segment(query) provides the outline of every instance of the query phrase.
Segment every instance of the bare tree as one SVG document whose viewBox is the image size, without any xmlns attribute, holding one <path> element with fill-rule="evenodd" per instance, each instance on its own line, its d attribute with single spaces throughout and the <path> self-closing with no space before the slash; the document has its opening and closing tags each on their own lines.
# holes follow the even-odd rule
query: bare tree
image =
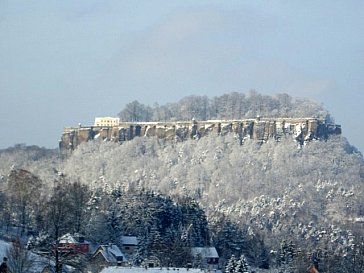
<svg viewBox="0 0 364 273">
<path fill-rule="evenodd" d="M 42 182 L 39 177 L 36 176 L 26 170 L 20 169 L 13 169 L 10 173 L 7 180 L 7 188 L 6 190 L 11 208 L 15 217 L 15 224 L 22 226 L 21 232 L 23 233 L 30 223 L 30 219 L 34 206 L 39 199 L 41 194 L 42 186 Z"/>
<path fill-rule="evenodd" d="M 20 241 L 19 239 L 15 240 L 7 251 L 8 263 L 8 267 L 11 273 L 26 273 L 30 272 L 31 269 L 34 264 L 34 260 L 32 259 L 31 254 Z"/>
<path fill-rule="evenodd" d="M 140 103 L 138 101 L 134 101 L 132 102 L 127 104 L 123 110 L 119 113 L 119 117 L 120 117 L 122 121 L 129 121 L 133 122 L 142 121 L 150 121 L 150 120 L 152 116 L 152 111 L 150 107 Z"/>
</svg>

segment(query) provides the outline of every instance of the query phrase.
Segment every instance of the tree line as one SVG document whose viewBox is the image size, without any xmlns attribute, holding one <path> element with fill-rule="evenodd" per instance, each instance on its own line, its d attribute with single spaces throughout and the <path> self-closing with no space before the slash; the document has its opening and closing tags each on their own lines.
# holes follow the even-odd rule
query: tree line
<svg viewBox="0 0 364 273">
<path fill-rule="evenodd" d="M 209 120 L 218 119 L 229 120 L 249 118 L 255 118 L 256 116 L 271 117 L 311 117 L 325 119 L 332 121 L 332 119 L 327 111 L 319 104 L 308 99 L 302 98 L 294 98 L 284 93 L 273 96 L 263 95 L 253 90 L 247 94 L 236 92 L 229 93 L 211 98 L 204 96 L 198 96 L 194 95 L 185 97 L 175 103 L 168 103 L 164 105 L 155 104 L 151 106 L 135 101 L 126 104 L 124 108 L 120 111 L 118 115 L 122 121 L 129 121 L 134 122 L 141 121 L 145 122 L 152 121 L 183 121 L 190 120 L 194 118 L 198 120 Z"/>
<path fill-rule="evenodd" d="M 132 235 L 138 237 L 140 244 L 134 263 L 139 265 L 143 260 L 152 255 L 158 257 L 164 266 L 185 266 L 193 261 L 186 247 L 210 245 L 209 229 L 205 213 L 193 199 L 179 197 L 173 198 L 144 189 L 125 190 L 121 187 L 111 187 L 101 176 L 99 185 L 92 187 L 73 180 L 59 172 L 58 178 L 52 182 L 51 191 L 47 195 L 43 188 L 43 183 L 50 183 L 49 181 L 44 181 L 30 172 L 22 169 L 12 169 L 4 182 L 1 197 L 0 217 L 3 235 L 9 233 L 15 237 L 23 238 L 32 235 L 27 243 L 28 249 L 36 249 L 51 250 L 53 246 L 62 235 L 78 233 L 85 235 L 93 244 L 121 244 L 120 239 L 122 235 Z"/>
</svg>

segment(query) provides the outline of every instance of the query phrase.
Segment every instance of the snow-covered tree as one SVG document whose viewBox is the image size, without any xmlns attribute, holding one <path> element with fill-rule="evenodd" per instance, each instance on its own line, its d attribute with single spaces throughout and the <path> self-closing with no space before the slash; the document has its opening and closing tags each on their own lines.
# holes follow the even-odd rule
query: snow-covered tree
<svg viewBox="0 0 364 273">
<path fill-rule="evenodd" d="M 236 259 L 236 258 L 233 254 L 228 261 L 226 266 L 225 269 L 225 273 L 249 273 L 250 271 L 249 266 L 244 256 L 245 255 L 241 255 L 239 259 Z"/>
<path fill-rule="evenodd" d="M 237 264 L 237 260 L 235 256 L 233 254 L 228 261 L 225 268 L 225 273 L 233 273 L 235 272 L 235 268 Z"/>
</svg>

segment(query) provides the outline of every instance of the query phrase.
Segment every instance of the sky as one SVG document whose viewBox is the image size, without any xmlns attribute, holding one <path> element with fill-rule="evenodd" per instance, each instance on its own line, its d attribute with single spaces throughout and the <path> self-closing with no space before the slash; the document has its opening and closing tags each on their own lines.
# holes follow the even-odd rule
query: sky
<svg viewBox="0 0 364 273">
<path fill-rule="evenodd" d="M 267 95 L 286 93 L 292 96 L 309 98 L 322 104 L 342 127 L 344 138 L 364 153 L 364 127 L 363 123 L 364 111 L 364 0 L 342 0 L 248 0 L 230 1 L 200 0 L 167 1 L 149 0 L 141 1 L 99 0 L 0 0 L 0 120 L 2 128 L 0 135 L 0 150 L 20 143 L 56 149 L 64 126 L 92 125 L 96 116 L 116 116 L 127 103 L 135 100 L 147 104 L 175 102 L 188 95 L 205 95 L 212 97 L 231 92 L 247 92 L 252 89 Z"/>
</svg>

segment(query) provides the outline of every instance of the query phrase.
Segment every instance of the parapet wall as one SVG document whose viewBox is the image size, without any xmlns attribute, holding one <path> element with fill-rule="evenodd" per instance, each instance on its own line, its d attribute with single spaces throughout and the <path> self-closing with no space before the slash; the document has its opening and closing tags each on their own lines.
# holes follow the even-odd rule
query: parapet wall
<svg viewBox="0 0 364 273">
<path fill-rule="evenodd" d="M 64 129 L 59 145 L 61 153 L 67 153 L 75 149 L 80 144 L 84 142 L 93 140 L 112 141 L 120 143 L 142 136 L 162 138 L 173 141 L 183 141 L 189 139 L 197 139 L 211 133 L 218 135 L 223 135 L 229 133 L 235 133 L 238 137 L 241 143 L 248 138 L 256 140 L 260 142 L 264 142 L 271 138 L 278 140 L 283 137 L 290 136 L 301 144 L 308 142 L 314 139 L 327 139 L 329 135 L 336 134 L 341 134 L 341 126 L 329 123 L 322 120 L 311 118 L 255 118 L 257 119 L 234 120 L 219 120 L 197 121 L 193 120 L 189 122 L 122 122 L 117 126 L 83 126 L 68 128 Z"/>
</svg>

